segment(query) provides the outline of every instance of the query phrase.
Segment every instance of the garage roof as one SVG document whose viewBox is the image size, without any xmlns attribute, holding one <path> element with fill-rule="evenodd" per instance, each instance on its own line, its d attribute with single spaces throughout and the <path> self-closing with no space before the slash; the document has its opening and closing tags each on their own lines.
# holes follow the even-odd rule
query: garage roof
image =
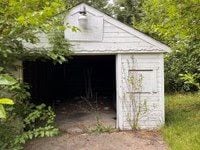
<svg viewBox="0 0 200 150">
<path fill-rule="evenodd" d="M 70 10 L 69 14 L 65 17 L 65 23 L 69 23 L 70 25 L 78 27 L 81 30 L 77 32 L 73 32 L 69 29 L 65 31 L 65 38 L 72 42 L 74 53 L 127 53 L 140 52 L 144 53 L 155 52 L 170 52 L 170 48 L 166 45 L 137 30 L 115 19 L 96 9 L 84 3 L 81 3 Z M 85 10 L 86 13 L 88 29 L 81 29 L 82 27 L 80 25 L 79 20 L 81 13 L 79 13 Z"/>
</svg>

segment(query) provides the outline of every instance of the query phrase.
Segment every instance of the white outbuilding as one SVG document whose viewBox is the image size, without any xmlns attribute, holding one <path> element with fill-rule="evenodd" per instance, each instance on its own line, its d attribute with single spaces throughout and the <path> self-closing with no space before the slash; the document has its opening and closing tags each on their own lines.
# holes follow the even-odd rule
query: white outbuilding
<svg viewBox="0 0 200 150">
<path fill-rule="evenodd" d="M 72 32 L 68 30 L 65 31 L 65 38 L 71 41 L 75 55 L 114 55 L 116 63 L 116 87 L 117 121 L 116 123 L 118 128 L 123 129 L 128 129 L 136 127 L 144 129 L 153 129 L 161 127 L 164 123 L 165 118 L 164 105 L 164 61 L 163 57 L 164 53 L 169 52 L 170 48 L 133 28 L 130 27 L 86 4 L 82 3 L 71 10 L 65 20 L 68 23 L 79 28 L 82 32 Z"/>
<path fill-rule="evenodd" d="M 113 65 L 114 73 L 116 108 L 116 127 L 122 130 L 125 130 L 133 128 L 150 129 L 157 129 L 164 125 L 165 120 L 164 101 L 164 60 L 163 58 L 165 53 L 170 51 L 169 47 L 133 28 L 126 25 L 115 19 L 84 3 L 82 3 L 71 9 L 67 16 L 65 18 L 65 24 L 69 23 L 72 26 L 78 27 L 81 31 L 73 32 L 68 29 L 65 32 L 65 37 L 72 45 L 73 55 L 78 56 L 82 56 L 86 59 L 92 56 L 96 56 L 100 62 L 99 65 L 102 63 L 99 79 L 102 75 L 101 82 L 109 75 L 109 71 L 113 68 L 106 69 L 107 65 L 109 66 L 109 57 L 105 56 L 111 56 L 114 61 Z M 47 44 L 47 40 L 43 40 L 43 45 Z M 105 79 L 107 83 L 112 78 Z M 104 55 L 106 59 L 101 60 Z M 81 85 L 77 86 L 81 88 Z M 69 87 L 68 90 L 72 90 Z"/>
</svg>

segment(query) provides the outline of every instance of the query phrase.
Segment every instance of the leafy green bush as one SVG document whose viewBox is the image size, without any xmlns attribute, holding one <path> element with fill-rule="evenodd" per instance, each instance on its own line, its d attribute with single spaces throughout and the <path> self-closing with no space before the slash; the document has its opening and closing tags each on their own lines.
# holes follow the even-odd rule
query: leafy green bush
<svg viewBox="0 0 200 150">
<path fill-rule="evenodd" d="M 36 106 L 34 104 L 30 104 L 27 100 L 30 95 L 26 90 L 27 86 L 20 83 L 14 78 L 8 74 L 3 72 L 3 69 L 1 69 L 0 74 L 0 97 L 9 97 L 13 99 L 13 101 L 7 98 L 0 98 L 0 149 L 23 149 L 22 145 L 28 140 L 34 138 L 48 136 L 46 137 L 53 136 L 58 134 L 58 129 L 54 127 L 54 123 L 55 115 L 51 107 L 47 107 L 43 104 Z M 4 105 L 1 104 L 13 104 L 14 100 L 15 104 L 10 106 Z M 5 116 L 7 111 L 7 117 Z"/>
<path fill-rule="evenodd" d="M 7 109 L 8 113 L 10 110 L 10 114 L 9 117 L 5 120 L 1 120 L 0 123 L 0 138 L 1 136 L 0 145 L 0 149 L 22 149 L 23 144 L 28 140 L 39 137 L 50 137 L 58 134 L 58 130 L 55 126 L 54 122 L 55 116 L 55 114 L 51 108 L 52 107 L 46 107 L 45 103 L 37 106 L 35 106 L 32 104 L 27 104 L 22 107 L 24 108 L 23 115 L 19 113 L 19 115 L 17 110 L 20 108 L 11 108 Z"/>
<path fill-rule="evenodd" d="M 63 31 L 66 28 L 71 28 L 70 25 L 63 27 L 63 16 L 69 7 L 68 3 L 61 0 L 28 1 L 27 0 L 15 1 L 0 1 L 0 48 L 0 83 L 4 82 L 0 86 L 0 98 L 11 98 L 14 102 L 14 106 L 9 106 L 5 105 L 3 109 L 7 114 L 7 119 L 0 119 L 0 149 L 22 149 L 21 145 L 30 139 L 38 137 L 48 136 L 52 136 L 58 133 L 58 131 L 54 126 L 54 121 L 55 115 L 51 108 L 44 105 L 35 106 L 29 103 L 30 95 L 27 91 L 27 86 L 18 81 L 10 72 L 16 68 L 13 63 L 20 60 L 29 59 L 47 58 L 53 61 L 61 63 L 67 60 L 68 56 L 71 54 L 70 45 L 64 38 Z M 27 42 L 31 44 L 36 44 L 40 42 L 38 35 L 40 33 L 46 33 L 46 34 L 52 47 L 44 48 L 39 48 L 31 49 L 25 46 L 23 42 Z"/>
<path fill-rule="evenodd" d="M 39 137 L 51 137 L 58 134 L 58 130 L 59 129 L 55 128 L 54 120 L 55 118 L 55 114 L 50 106 L 48 107 L 47 108 L 45 104 L 40 104 L 42 105 L 34 106 L 29 106 L 30 108 L 30 110 L 26 112 L 27 114 L 25 118 L 23 119 L 24 127 L 24 131 L 14 139 L 14 146 L 20 145 L 25 143 L 28 140 Z"/>
</svg>

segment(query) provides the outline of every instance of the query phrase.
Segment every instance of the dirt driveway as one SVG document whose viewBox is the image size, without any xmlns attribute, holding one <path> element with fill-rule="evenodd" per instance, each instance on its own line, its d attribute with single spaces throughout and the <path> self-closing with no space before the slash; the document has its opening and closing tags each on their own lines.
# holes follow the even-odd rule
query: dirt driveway
<svg viewBox="0 0 200 150">
<path fill-rule="evenodd" d="M 87 131 L 90 129 L 96 127 L 97 120 L 96 119 L 96 113 L 92 112 L 76 111 L 74 113 L 73 111 L 74 109 L 67 108 L 63 108 L 57 112 L 56 122 L 58 126 L 62 133 L 60 136 L 49 138 L 44 138 L 33 140 L 29 142 L 25 145 L 25 150 L 166 150 L 167 148 L 166 144 L 163 141 L 161 135 L 157 132 L 143 131 L 135 132 L 127 131 L 121 132 L 117 131 L 110 133 L 103 133 L 95 134 Z M 106 111 L 99 111 L 98 115 L 101 122 L 104 126 L 108 127 L 115 128 L 116 117 L 116 113 L 110 109 Z M 69 114 L 67 110 L 71 110 L 70 112 L 73 112 Z M 68 105 L 64 105 L 65 107 L 70 106 Z"/>
<path fill-rule="evenodd" d="M 159 133 L 155 132 L 148 132 L 142 131 L 137 133 L 129 132 L 122 132 L 104 133 L 96 135 L 92 134 L 85 134 L 87 133 L 76 135 L 71 135 L 66 133 L 62 135 L 57 137 L 49 138 L 38 139 L 30 142 L 25 146 L 25 150 L 166 150 L 167 148 L 166 144 L 163 141 Z"/>
</svg>

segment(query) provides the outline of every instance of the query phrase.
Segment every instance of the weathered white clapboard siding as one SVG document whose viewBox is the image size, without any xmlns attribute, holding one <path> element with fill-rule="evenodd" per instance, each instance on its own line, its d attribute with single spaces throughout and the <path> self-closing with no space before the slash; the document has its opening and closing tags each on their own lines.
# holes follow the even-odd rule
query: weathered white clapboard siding
<svg viewBox="0 0 200 150">
<path fill-rule="evenodd" d="M 127 32 L 104 20 L 103 34 L 103 38 L 101 42 L 86 41 L 80 42 L 71 42 L 73 46 L 73 48 L 72 48 L 75 53 L 83 53 L 91 51 L 93 53 L 106 53 L 106 52 L 110 53 L 114 53 L 118 52 L 119 53 L 123 52 L 138 51 L 146 50 L 150 52 L 153 51 L 157 50 L 159 53 L 160 49 L 159 48 L 147 42 L 146 42 L 138 37 Z"/>
<path fill-rule="evenodd" d="M 124 33 L 124 31 L 119 28 L 115 27 L 117 26 L 111 25 L 113 26 L 104 26 L 104 32 L 108 33 L 112 32 L 116 33 L 114 32 L 119 33 Z"/>
<path fill-rule="evenodd" d="M 108 50 L 108 53 L 114 53 L 122 51 L 127 52 L 132 50 L 139 51 L 146 50 L 148 47 L 148 49 L 150 52 L 155 50 L 155 48 L 147 45 L 143 45 L 140 43 L 135 43 L 133 44 L 135 49 L 133 49 L 133 46 L 131 44 L 127 43 L 107 43 L 109 42 L 104 43 L 100 43 L 92 42 L 88 43 L 82 42 L 76 43 L 72 42 L 71 44 L 75 46 L 73 46 L 73 51 L 78 54 L 79 53 L 84 53 L 85 50 L 86 52 L 91 51 L 93 54 L 94 52 L 98 53 L 107 52 Z M 126 49 L 123 48 L 126 47 Z"/>
<path fill-rule="evenodd" d="M 104 26 L 103 41 L 101 42 L 106 43 L 130 43 L 135 44 L 135 43 L 139 44 L 140 43 L 144 44 L 144 42 L 144 41 L 139 38 L 138 37 L 131 34 L 119 28 L 118 28 L 112 24 L 105 21 L 104 22 Z M 145 43 L 148 46 L 154 46 L 149 44 L 150 43 Z"/>
<path fill-rule="evenodd" d="M 133 36 L 132 35 L 127 33 L 128 32 L 104 32 L 104 38 L 112 38 L 117 36 L 119 38 L 132 38 Z"/>
<path fill-rule="evenodd" d="M 133 102 L 130 98 L 129 94 L 134 94 L 135 96 L 136 101 L 141 101 L 146 102 L 147 110 L 143 116 L 142 114 L 139 120 L 139 124 L 140 128 L 150 129 L 154 129 L 159 127 L 163 125 L 164 123 L 164 108 L 163 93 L 164 89 L 163 84 L 163 58 L 162 54 L 135 54 L 129 55 L 125 54 L 121 54 L 120 58 L 121 64 L 121 69 L 117 70 L 119 71 L 117 72 L 121 74 L 121 79 L 118 84 L 119 84 L 118 90 L 120 91 L 118 94 L 120 101 L 119 99 L 118 107 L 120 107 L 121 112 L 119 113 L 120 115 L 119 116 L 121 121 L 120 125 L 122 126 L 120 128 L 126 129 L 130 129 L 130 122 L 128 121 L 128 117 L 133 114 L 133 110 L 131 107 Z M 129 93 L 128 85 L 129 83 L 127 82 L 128 78 L 128 71 L 132 69 L 146 69 L 151 69 L 156 72 L 155 77 L 153 82 L 150 81 L 153 80 L 148 77 L 149 76 L 146 77 L 150 84 L 146 85 L 147 86 L 155 87 L 157 88 L 153 91 L 146 92 L 142 92 L 136 93 L 138 92 L 130 91 L 133 93 Z"/>
<path fill-rule="evenodd" d="M 142 43 L 138 38 L 126 37 L 117 37 L 119 38 L 111 37 L 104 37 L 102 42 L 107 43 L 133 43 L 131 44 L 135 43 L 139 43 L 137 44 Z M 147 46 L 149 46 L 148 44 Z"/>
</svg>

